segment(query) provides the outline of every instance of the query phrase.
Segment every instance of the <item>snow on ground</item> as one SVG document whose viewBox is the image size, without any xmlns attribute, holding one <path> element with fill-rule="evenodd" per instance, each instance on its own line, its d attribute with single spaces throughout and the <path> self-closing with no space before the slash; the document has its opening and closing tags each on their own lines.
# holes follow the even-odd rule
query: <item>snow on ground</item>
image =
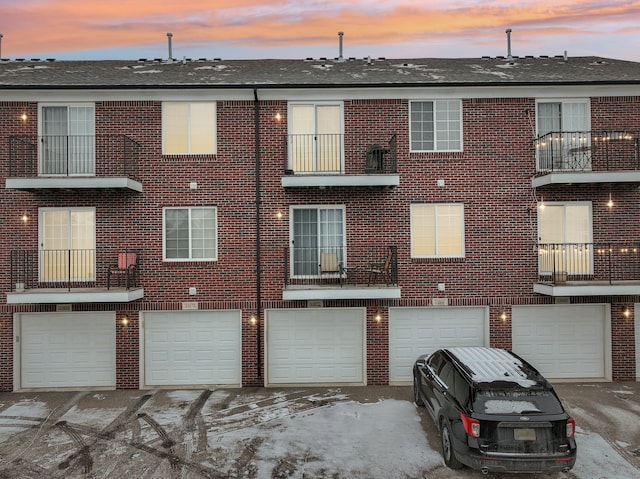
<svg viewBox="0 0 640 479">
<path fill-rule="evenodd" d="M 134 462 L 142 466 L 167 462 L 138 448 L 134 452 L 126 445 L 130 437 L 141 439 L 147 445 L 163 451 L 159 431 L 176 443 L 175 452 L 185 450 L 184 460 L 233 474 L 241 464 L 247 477 L 264 478 L 286 477 L 292 479 L 312 478 L 397 479 L 432 477 L 445 478 L 473 478 L 485 476 L 468 470 L 452 471 L 444 467 L 440 451 L 431 448 L 420 419 L 426 413 L 407 400 L 387 399 L 366 403 L 360 403 L 337 391 L 328 390 L 324 393 L 293 390 L 286 393 L 262 391 L 245 395 L 232 395 L 225 391 L 213 391 L 202 408 L 197 428 L 184 428 L 186 412 L 203 391 L 158 391 L 139 411 L 138 415 L 128 423 L 138 428 L 122 433 L 112 443 L 100 436 L 100 456 L 93 457 L 97 471 L 101 460 L 115 475 L 116 467 L 125 467 Z M 42 444 L 40 458 L 32 458 L 50 469 L 74 454 L 76 445 L 57 427 L 47 433 L 39 429 L 54 410 L 46 402 L 24 398 L 0 412 L 0 442 L 5 448 L 21 432 L 34 431 L 34 436 L 23 436 L 25 442 L 14 454 L 27 459 L 27 446 Z M 577 429 L 578 459 L 571 473 L 547 476 L 556 479 L 640 479 L 640 471 L 624 458 L 636 445 L 629 444 L 613 433 L 607 441 L 599 434 L 582 426 Z M 71 407 L 61 419 L 73 426 L 88 444 L 97 441 L 89 432 L 105 427 L 124 410 L 117 407 L 99 407 L 102 398 L 93 396 L 96 401 Z M 610 410 L 604 405 L 597 419 L 605 421 Z M 579 424 L 581 411 L 573 410 Z M 438 438 L 430 438 L 432 444 L 438 444 Z M 628 412 L 623 419 L 632 420 Z M 636 421 L 628 427 L 639 427 Z"/>
<path fill-rule="evenodd" d="M 576 463 L 571 472 L 577 477 L 581 479 L 640 479 L 640 471 L 627 462 L 613 447 L 598 434 L 577 428 L 576 439 L 578 449 Z"/>
<path fill-rule="evenodd" d="M 422 477 L 423 471 L 438 467 L 442 461 L 439 453 L 429 448 L 414 405 L 406 401 L 385 400 L 377 403 L 362 404 L 354 402 L 336 403 L 290 416 L 279 417 L 269 423 L 239 431 L 234 431 L 210 439 L 210 443 L 216 442 L 223 446 L 247 437 L 262 438 L 254 456 L 258 471 L 258 477 L 271 477 L 271 472 L 289 460 L 292 477 L 332 477 L 335 473 L 340 477 L 361 478 L 389 478 Z"/>
<path fill-rule="evenodd" d="M 10 439 L 13 434 L 20 432 L 26 429 L 39 426 L 50 412 L 46 403 L 34 400 L 24 399 L 12 405 L 2 412 L 0 416 L 0 443 Z"/>
</svg>

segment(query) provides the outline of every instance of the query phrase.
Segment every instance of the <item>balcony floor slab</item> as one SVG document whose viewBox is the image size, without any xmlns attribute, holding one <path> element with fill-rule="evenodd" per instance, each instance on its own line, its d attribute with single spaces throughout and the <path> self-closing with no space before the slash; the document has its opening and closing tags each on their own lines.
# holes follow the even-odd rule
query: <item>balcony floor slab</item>
<svg viewBox="0 0 640 479">
<path fill-rule="evenodd" d="M 126 288 L 78 288 L 64 289 L 56 288 L 46 289 L 28 289 L 22 292 L 11 292 L 7 293 L 7 304 L 55 304 L 78 303 L 126 303 L 138 300 L 144 297 L 144 288 L 132 288 L 127 290 Z"/>
<path fill-rule="evenodd" d="M 534 283 L 533 288 L 534 292 L 540 294 L 553 297 L 584 296 L 613 296 L 640 295 L 640 281 L 568 281 L 563 284 Z"/>
</svg>

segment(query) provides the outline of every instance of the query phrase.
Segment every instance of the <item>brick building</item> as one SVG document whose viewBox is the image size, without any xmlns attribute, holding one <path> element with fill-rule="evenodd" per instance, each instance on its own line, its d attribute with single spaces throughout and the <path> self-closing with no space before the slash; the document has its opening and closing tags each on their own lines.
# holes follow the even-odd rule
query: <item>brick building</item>
<svg viewBox="0 0 640 479">
<path fill-rule="evenodd" d="M 132 388 L 209 385 L 244 386 L 307 384 L 399 384 L 411 381 L 411 364 L 417 355 L 445 345 L 507 346 L 528 359 L 550 378 L 635 380 L 638 375 L 640 288 L 640 63 L 590 57 L 487 58 L 469 59 L 370 59 L 117 61 L 0 60 L 0 169 L 2 180 L 0 280 L 5 294 L 0 309 L 0 390 L 77 387 Z"/>
</svg>

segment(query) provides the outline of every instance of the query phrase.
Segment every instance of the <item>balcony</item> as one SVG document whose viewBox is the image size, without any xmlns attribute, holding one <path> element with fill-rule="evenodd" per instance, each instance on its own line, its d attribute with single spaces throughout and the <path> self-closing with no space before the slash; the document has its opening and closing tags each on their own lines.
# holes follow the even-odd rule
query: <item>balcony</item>
<svg viewBox="0 0 640 479">
<path fill-rule="evenodd" d="M 140 283 L 140 256 L 136 251 L 107 248 L 93 249 L 23 250 L 12 250 L 10 261 L 10 290 L 7 294 L 7 304 L 61 303 L 123 303 L 130 302 L 143 298 L 144 291 Z"/>
<path fill-rule="evenodd" d="M 393 299 L 399 299 L 401 295 L 398 279 L 397 246 L 378 246 L 364 250 L 349 250 L 348 262 L 346 248 L 338 247 L 286 248 L 284 252 L 284 279 L 283 300 Z"/>
<path fill-rule="evenodd" d="M 138 174 L 141 145 L 125 135 L 107 135 L 89 136 L 69 135 L 47 136 L 9 136 L 9 174 L 6 180 L 6 188 L 31 191 L 44 190 L 113 189 L 122 189 L 137 192 L 142 192 L 142 184 Z"/>
<path fill-rule="evenodd" d="M 538 279 L 534 286 L 534 292 L 550 296 L 589 296 L 640 295 L 640 242 L 630 242 L 628 243 L 555 243 L 539 244 L 537 249 L 539 269 Z"/>
<path fill-rule="evenodd" d="M 376 143 L 367 146 L 359 164 L 349 165 L 345 169 L 344 139 L 342 134 L 296 134 L 285 136 L 285 173 L 282 179 L 282 186 L 289 188 L 303 188 L 314 187 L 318 188 L 335 187 L 382 187 L 391 188 L 399 185 L 399 176 L 397 172 L 397 146 L 395 133 L 390 137 L 386 144 Z"/>
<path fill-rule="evenodd" d="M 532 187 L 538 187 L 555 184 L 620 183 L 640 183 L 640 137 L 638 132 L 626 131 L 613 131 L 551 132 L 534 139 L 537 158 L 537 174 L 532 180 Z"/>
</svg>

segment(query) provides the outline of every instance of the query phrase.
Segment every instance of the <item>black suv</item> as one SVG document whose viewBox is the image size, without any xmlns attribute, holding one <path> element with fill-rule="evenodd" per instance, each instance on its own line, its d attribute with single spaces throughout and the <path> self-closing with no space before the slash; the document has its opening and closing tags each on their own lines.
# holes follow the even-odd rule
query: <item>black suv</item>
<svg viewBox="0 0 640 479">
<path fill-rule="evenodd" d="M 476 347 L 458 347 L 439 350 L 430 355 L 419 356 L 413 368 L 414 386 L 414 399 L 417 406 L 426 406 L 440 432 L 445 465 L 453 469 L 460 468 L 464 465 L 484 472 L 537 472 L 568 471 L 574 466 L 576 458 L 575 421 L 567 414 L 552 386 L 536 369 L 514 353 L 503 349 Z"/>
</svg>

